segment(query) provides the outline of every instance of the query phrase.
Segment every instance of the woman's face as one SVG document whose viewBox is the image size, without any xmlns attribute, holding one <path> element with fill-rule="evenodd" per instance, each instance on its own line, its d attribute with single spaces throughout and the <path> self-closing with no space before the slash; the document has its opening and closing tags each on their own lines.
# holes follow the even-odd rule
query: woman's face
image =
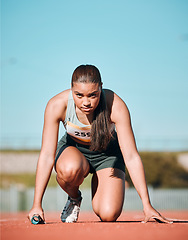
<svg viewBox="0 0 188 240">
<path fill-rule="evenodd" d="M 76 105 L 84 114 L 88 115 L 94 112 L 94 111 L 98 105 L 100 100 L 101 89 L 101 85 L 100 85 L 97 83 L 86 83 L 76 82 L 78 83 L 74 83 L 72 88 L 73 98 Z"/>
</svg>

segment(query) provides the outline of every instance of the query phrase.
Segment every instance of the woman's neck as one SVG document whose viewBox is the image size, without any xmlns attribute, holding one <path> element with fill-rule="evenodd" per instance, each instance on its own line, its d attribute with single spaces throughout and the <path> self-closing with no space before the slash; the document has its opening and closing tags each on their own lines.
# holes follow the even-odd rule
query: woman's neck
<svg viewBox="0 0 188 240">
<path fill-rule="evenodd" d="M 82 112 L 81 110 L 76 107 L 76 109 L 75 109 L 78 120 L 85 125 L 91 125 L 93 120 L 93 115 L 95 114 L 92 113 L 87 115 Z"/>
</svg>

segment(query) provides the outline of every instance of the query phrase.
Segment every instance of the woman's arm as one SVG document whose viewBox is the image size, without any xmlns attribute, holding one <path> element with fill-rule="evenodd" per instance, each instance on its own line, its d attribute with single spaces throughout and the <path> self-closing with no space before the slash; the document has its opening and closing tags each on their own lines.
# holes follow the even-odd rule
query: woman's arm
<svg viewBox="0 0 188 240">
<path fill-rule="evenodd" d="M 115 124 L 118 137 L 119 144 L 124 158 L 125 163 L 133 183 L 142 201 L 145 215 L 145 222 L 149 221 L 150 218 L 154 218 L 163 222 L 170 222 L 161 216 L 151 205 L 150 201 L 146 182 L 145 177 L 144 168 L 140 157 L 137 150 L 131 123 L 130 115 L 127 107 L 120 97 L 115 94 L 114 93 L 114 97 L 111 110 L 111 119 Z"/>
<path fill-rule="evenodd" d="M 29 217 L 30 221 L 31 219 L 34 214 L 39 214 L 44 220 L 44 215 L 42 207 L 42 201 L 45 190 L 51 175 L 52 170 L 54 165 L 55 156 L 58 138 L 59 124 L 59 123 L 63 114 L 63 110 L 64 105 L 62 101 L 59 101 L 59 98 L 56 97 L 55 99 L 51 99 L 48 103 L 45 111 L 44 118 L 44 122 L 42 140 L 42 145 L 41 150 L 38 161 L 36 173 L 35 192 L 34 197 L 33 206 L 29 213 Z"/>
</svg>

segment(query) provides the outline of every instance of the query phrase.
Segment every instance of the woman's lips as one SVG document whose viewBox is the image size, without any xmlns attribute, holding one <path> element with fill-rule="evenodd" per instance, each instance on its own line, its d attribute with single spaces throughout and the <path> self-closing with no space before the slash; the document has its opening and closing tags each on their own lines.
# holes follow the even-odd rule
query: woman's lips
<svg viewBox="0 0 188 240">
<path fill-rule="evenodd" d="M 90 109 L 92 108 L 83 108 L 82 106 L 82 110 L 87 112 L 92 110 Z"/>
</svg>

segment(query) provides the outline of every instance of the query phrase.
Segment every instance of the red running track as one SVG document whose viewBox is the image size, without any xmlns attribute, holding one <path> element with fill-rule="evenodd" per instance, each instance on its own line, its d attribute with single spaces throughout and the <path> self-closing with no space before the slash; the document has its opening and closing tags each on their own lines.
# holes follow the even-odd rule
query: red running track
<svg viewBox="0 0 188 240">
<path fill-rule="evenodd" d="M 104 222 L 100 222 L 98 218 L 91 212 L 81 212 L 77 223 L 62 223 L 60 220 L 60 213 L 56 213 L 46 212 L 46 225 L 32 225 L 26 217 L 28 213 L 2 213 L 0 218 L 1 234 L 1 240 L 29 240 L 31 239 L 44 240 L 52 239 L 55 240 L 100 240 L 108 240 L 115 239 L 119 240 L 123 239 L 128 240 L 161 240 L 165 239 L 174 240 L 188 240 L 188 211 L 164 211 L 160 213 L 168 218 L 177 220 L 172 224 L 162 224 L 152 221 L 146 224 L 142 223 L 143 217 L 143 212 L 132 211 L 130 212 L 123 212 L 117 222 L 106 223 Z"/>
</svg>

